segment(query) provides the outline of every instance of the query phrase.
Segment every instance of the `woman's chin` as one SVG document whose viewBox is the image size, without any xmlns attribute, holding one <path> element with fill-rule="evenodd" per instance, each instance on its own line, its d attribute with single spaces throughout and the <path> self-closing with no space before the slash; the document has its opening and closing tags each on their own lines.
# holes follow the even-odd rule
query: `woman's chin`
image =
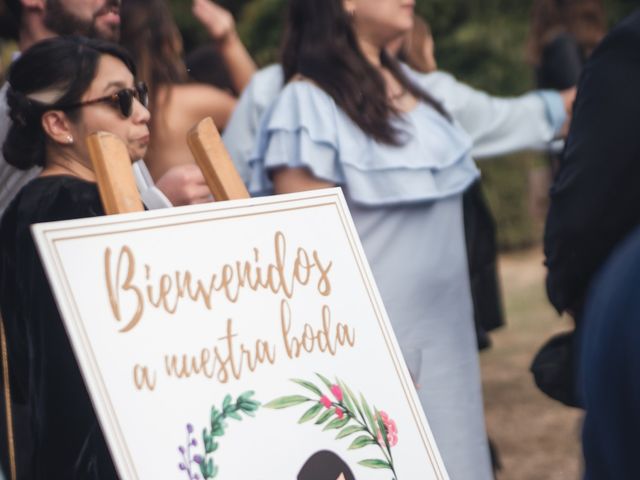
<svg viewBox="0 0 640 480">
<path fill-rule="evenodd" d="M 147 150 L 147 148 L 135 147 L 129 149 L 129 153 L 131 158 L 132 163 L 136 163 L 135 162 L 144 158 L 146 154 Z"/>
</svg>

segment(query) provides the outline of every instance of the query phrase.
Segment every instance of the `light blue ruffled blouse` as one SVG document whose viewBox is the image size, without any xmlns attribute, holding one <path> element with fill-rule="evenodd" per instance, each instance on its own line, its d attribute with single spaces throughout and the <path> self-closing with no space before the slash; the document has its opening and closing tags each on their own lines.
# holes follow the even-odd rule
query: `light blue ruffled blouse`
<svg viewBox="0 0 640 480">
<path fill-rule="evenodd" d="M 285 86 L 279 97 L 263 117 L 255 151 L 250 162 L 252 166 L 250 189 L 254 194 L 265 194 L 273 191 L 268 171 L 280 167 L 306 167 L 318 178 L 345 187 L 351 200 L 361 205 L 380 206 L 437 200 L 462 193 L 480 174 L 471 157 L 472 141 L 468 134 L 454 121 L 449 120 L 428 105 L 420 103 L 411 111 L 394 120 L 395 124 L 403 133 L 401 146 L 392 146 L 379 143 L 368 136 L 342 111 L 338 108 L 332 98 L 320 88 L 308 81 L 295 81 Z"/>
<path fill-rule="evenodd" d="M 395 120 L 405 134 L 402 146 L 389 146 L 376 142 L 360 130 L 323 90 L 306 80 L 289 83 L 263 117 L 252 162 L 250 189 L 255 195 L 273 193 L 268 171 L 281 167 L 306 167 L 317 177 L 342 187 L 365 252 L 395 333 L 414 381 L 420 385 L 418 393 L 442 456 L 451 478 L 485 480 L 492 479 L 483 413 L 481 387 L 462 216 L 462 192 L 480 175 L 470 155 L 473 140 L 455 121 L 451 122 L 427 105 L 421 103 L 412 111 Z M 539 100 L 533 100 L 537 107 L 543 108 Z"/>
</svg>

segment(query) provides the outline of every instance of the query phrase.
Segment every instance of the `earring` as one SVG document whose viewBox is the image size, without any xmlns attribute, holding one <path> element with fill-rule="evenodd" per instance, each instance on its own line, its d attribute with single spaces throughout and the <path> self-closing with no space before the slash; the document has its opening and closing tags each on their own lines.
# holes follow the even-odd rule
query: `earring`
<svg viewBox="0 0 640 480">
<path fill-rule="evenodd" d="M 74 141 L 72 136 L 70 135 L 68 135 L 66 139 L 66 140 L 68 144 L 72 144 L 73 142 Z"/>
</svg>

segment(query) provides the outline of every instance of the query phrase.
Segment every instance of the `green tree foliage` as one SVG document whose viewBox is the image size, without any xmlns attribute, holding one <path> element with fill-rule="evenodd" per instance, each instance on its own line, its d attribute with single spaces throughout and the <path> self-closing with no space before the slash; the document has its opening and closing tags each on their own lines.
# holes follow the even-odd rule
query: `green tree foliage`
<svg viewBox="0 0 640 480">
<path fill-rule="evenodd" d="M 416 11 L 428 20 L 433 30 L 436 46 L 436 55 L 440 69 L 450 72 L 466 83 L 496 95 L 517 95 L 534 88 L 533 68 L 525 62 L 525 52 L 532 0 L 417 0 Z M 502 246 L 512 248 L 527 245 L 539 239 L 540 225 L 531 219 L 529 214 L 530 198 L 529 193 L 530 171 L 544 167 L 546 160 L 540 155 L 524 154 L 480 163 L 483 173 L 483 183 L 498 223 L 499 241 Z M 236 17 L 240 36 L 260 66 L 276 61 L 283 26 L 287 0 L 219 0 L 220 4 L 232 11 Z M 171 0 L 176 17 L 185 35 L 185 43 L 188 48 L 207 38 L 192 17 L 190 11 L 191 0 Z M 604 0 L 610 23 L 614 24 L 637 7 L 637 0 Z"/>
</svg>

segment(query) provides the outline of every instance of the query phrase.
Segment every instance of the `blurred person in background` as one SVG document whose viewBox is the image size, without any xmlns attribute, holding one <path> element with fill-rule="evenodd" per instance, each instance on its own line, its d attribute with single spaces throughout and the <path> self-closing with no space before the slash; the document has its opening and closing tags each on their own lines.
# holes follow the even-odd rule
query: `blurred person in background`
<svg viewBox="0 0 640 480">
<path fill-rule="evenodd" d="M 46 2 L 25 0 L 5 0 L 12 20 L 17 26 L 19 50 L 25 51 L 36 42 L 56 36 L 71 33 L 94 37 L 117 42 L 120 35 L 120 0 L 51 0 Z M 205 183 L 202 173 L 194 165 L 180 166 L 171 169 L 154 183 L 143 161 L 137 161 L 133 167 L 142 200 L 148 208 L 161 208 L 207 201 L 211 196 L 202 194 Z M 20 188 L 39 173 L 39 168 L 19 170 L 7 164 L 0 152 L 0 216 Z M 6 82 L 0 90 L 0 143 L 4 140 L 11 123 L 5 98 L 8 85 Z"/>
<path fill-rule="evenodd" d="M 607 32 L 605 10 L 602 0 L 535 0 L 533 5 L 527 55 L 530 63 L 535 67 L 537 85 L 541 88 L 553 88 L 564 89 L 577 86 L 584 64 Z M 552 398 L 570 406 L 578 406 L 578 401 L 575 394 L 573 371 L 575 358 L 573 343 L 573 334 L 567 333 L 555 336 L 545 343 L 535 357 L 531 367 L 538 388 Z M 561 168 L 564 152 L 557 150 L 548 154 L 550 177 L 555 177 Z"/>
<path fill-rule="evenodd" d="M 564 90 L 577 85 L 582 66 L 605 35 L 607 30 L 606 16 L 602 0 L 535 0 L 532 11 L 530 36 L 528 46 L 528 56 L 535 69 L 538 88 Z"/>
<path fill-rule="evenodd" d="M 534 66 L 537 87 L 543 89 L 565 90 L 576 86 L 584 63 L 607 32 L 607 25 L 605 11 L 602 0 L 535 0 L 533 4 L 527 54 L 529 62 Z M 553 174 L 557 171 L 560 158 L 559 154 L 553 154 L 549 157 Z"/>
<path fill-rule="evenodd" d="M 584 66 L 580 79 L 572 123 L 563 157 L 550 193 L 551 201 L 545 229 L 544 246 L 547 270 L 547 292 L 551 303 L 560 314 L 567 313 L 575 320 L 577 332 L 555 337 L 540 351 L 540 378 L 547 393 L 569 405 L 584 406 L 577 394 L 576 371 L 579 354 L 579 339 L 587 294 L 595 277 L 613 251 L 640 223 L 640 190 L 637 183 L 640 178 L 640 137 L 636 121 L 640 116 L 640 12 L 636 11 L 612 30 L 598 46 Z M 613 395 L 607 388 L 602 394 Z M 624 393 L 617 390 L 618 399 Z M 613 476 L 597 478 L 619 478 Z"/>
<path fill-rule="evenodd" d="M 223 130 L 236 104 L 236 98 L 230 93 L 208 84 L 192 82 L 189 77 L 183 56 L 182 38 L 173 18 L 167 0 L 127 0 L 122 7 L 122 25 L 121 42 L 131 53 L 139 66 L 141 78 L 148 84 L 150 91 L 150 108 L 155 113 L 151 126 L 152 138 L 146 163 L 154 179 L 158 179 L 173 167 L 180 165 L 193 165 L 195 161 L 187 144 L 186 135 L 190 128 L 205 117 L 211 116 L 218 129 Z M 255 65 L 236 33 L 233 18 L 228 12 L 209 0 L 193 0 L 193 13 L 216 42 L 235 89 L 241 92 L 255 71 Z"/>
<path fill-rule="evenodd" d="M 556 92 L 536 92 L 517 99 L 496 99 L 458 83 L 447 73 L 422 74 L 396 62 L 386 49 L 390 42 L 406 34 L 413 26 L 413 4 L 396 0 L 291 0 L 282 58 L 280 92 L 261 119 L 252 163 L 250 189 L 255 193 L 284 193 L 341 185 L 408 366 L 418 387 L 418 393 L 451 479 L 488 479 L 493 478 L 485 429 L 462 214 L 462 194 L 479 176 L 471 155 L 475 152 L 505 152 L 523 145 L 545 144 L 553 138 L 567 118 L 563 97 Z M 513 125 L 528 126 L 516 132 Z"/>
</svg>

